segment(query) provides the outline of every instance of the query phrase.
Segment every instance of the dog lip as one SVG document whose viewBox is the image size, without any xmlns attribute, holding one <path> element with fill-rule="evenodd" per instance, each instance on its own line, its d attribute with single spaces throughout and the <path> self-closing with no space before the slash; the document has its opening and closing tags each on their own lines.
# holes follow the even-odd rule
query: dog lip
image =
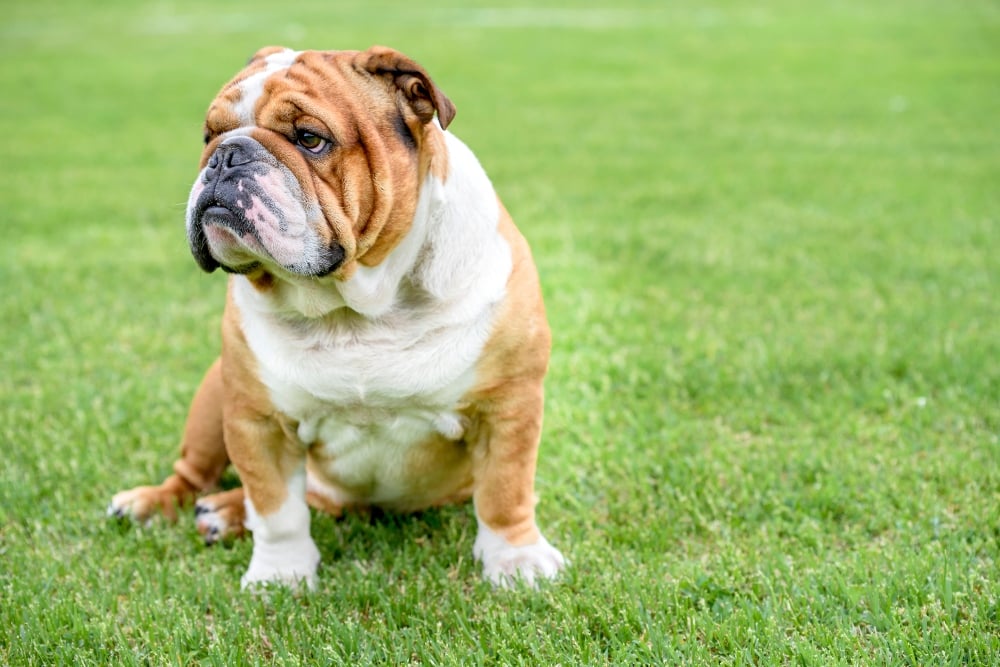
<svg viewBox="0 0 1000 667">
<path fill-rule="evenodd" d="M 214 202 L 202 210 L 199 216 L 203 225 L 207 223 L 216 224 L 220 224 L 227 227 L 234 228 L 238 226 L 240 221 L 239 217 L 229 208 Z"/>
<path fill-rule="evenodd" d="M 222 265 L 212 255 L 209 249 L 203 226 L 199 224 L 192 228 L 189 238 L 189 244 L 192 255 L 201 269 L 207 273 L 211 273 Z"/>
<path fill-rule="evenodd" d="M 212 225 L 232 230 L 238 231 L 242 223 L 239 215 L 216 199 L 213 192 L 202 197 L 195 208 L 193 217 L 194 223 L 190 240 L 190 249 L 197 263 L 205 272 L 210 273 L 219 267 L 228 272 L 237 272 L 226 266 L 212 254 L 205 231 L 207 226 Z"/>
<path fill-rule="evenodd" d="M 336 242 L 332 242 L 325 250 L 322 260 L 322 264 L 311 275 L 318 278 L 326 277 L 335 271 L 340 268 L 346 258 L 346 252 L 342 245 Z"/>
<path fill-rule="evenodd" d="M 262 266 L 261 262 L 255 261 L 247 264 L 236 266 L 232 266 L 220 265 L 224 272 L 237 275 L 244 275 L 256 270 Z"/>
</svg>

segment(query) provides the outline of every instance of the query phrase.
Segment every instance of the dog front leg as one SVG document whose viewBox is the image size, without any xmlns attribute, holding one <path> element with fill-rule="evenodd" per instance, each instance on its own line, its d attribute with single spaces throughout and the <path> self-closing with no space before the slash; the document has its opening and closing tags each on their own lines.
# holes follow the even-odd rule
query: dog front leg
<svg viewBox="0 0 1000 667">
<path fill-rule="evenodd" d="M 478 532 L 473 548 L 475 557 L 482 562 L 484 576 L 497 586 L 510 586 L 519 579 L 534 587 L 537 577 L 552 578 L 567 564 L 564 558 L 541 534 L 535 520 L 534 478 L 542 417 L 542 391 L 539 383 L 525 383 L 518 387 L 510 386 L 506 397 L 492 403 L 490 411 L 485 417 L 478 447 L 475 456 L 475 479 L 474 504 L 478 522 Z"/>
<path fill-rule="evenodd" d="M 276 419 L 262 415 L 240 414 L 226 416 L 226 441 L 230 457 L 242 480 L 245 492 L 246 528 L 252 532 L 253 550 L 249 566 L 240 583 L 245 588 L 270 582 L 293 586 L 303 583 L 313 588 L 320 555 L 310 534 L 310 515 L 306 500 L 305 448 L 288 437 Z"/>
</svg>

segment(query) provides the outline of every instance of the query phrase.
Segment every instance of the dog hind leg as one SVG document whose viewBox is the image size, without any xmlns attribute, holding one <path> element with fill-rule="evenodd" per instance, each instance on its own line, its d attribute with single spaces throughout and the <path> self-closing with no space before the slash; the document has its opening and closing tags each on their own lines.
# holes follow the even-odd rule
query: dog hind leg
<svg viewBox="0 0 1000 667">
<path fill-rule="evenodd" d="M 223 438 L 222 399 L 223 391 L 220 360 L 216 360 L 208 370 L 192 400 L 182 438 L 180 458 L 173 465 L 174 472 L 159 485 L 143 486 L 120 492 L 113 497 L 108 509 L 109 515 L 146 522 L 158 511 L 172 521 L 176 520 L 178 508 L 190 505 L 197 494 L 215 487 L 229 461 Z"/>
</svg>

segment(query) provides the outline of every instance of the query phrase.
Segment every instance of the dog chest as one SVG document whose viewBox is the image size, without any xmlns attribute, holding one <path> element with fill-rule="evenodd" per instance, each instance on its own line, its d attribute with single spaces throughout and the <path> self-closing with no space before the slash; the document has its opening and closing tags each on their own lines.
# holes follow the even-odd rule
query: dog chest
<svg viewBox="0 0 1000 667">
<path fill-rule="evenodd" d="M 309 450 L 310 488 L 338 504 L 374 504 L 392 508 L 409 508 L 429 505 L 448 494 L 454 494 L 468 484 L 470 466 L 468 450 L 463 440 L 467 426 L 463 402 L 476 381 L 476 365 L 489 334 L 489 314 L 465 326 L 433 326 L 426 319 L 415 322 L 406 318 L 361 325 L 288 328 L 278 321 L 250 308 L 241 308 L 243 330 L 274 408 L 292 421 L 298 441 Z"/>
</svg>

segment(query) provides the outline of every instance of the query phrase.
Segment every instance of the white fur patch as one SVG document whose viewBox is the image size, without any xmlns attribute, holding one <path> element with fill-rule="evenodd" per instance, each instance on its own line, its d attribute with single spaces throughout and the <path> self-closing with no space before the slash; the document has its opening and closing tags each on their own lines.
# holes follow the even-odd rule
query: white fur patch
<svg viewBox="0 0 1000 667">
<path fill-rule="evenodd" d="M 456 441 L 464 434 L 460 418 L 453 412 L 400 407 L 387 414 L 384 410 L 367 411 L 362 408 L 347 410 L 332 410 L 318 425 L 316 447 L 329 462 L 323 473 L 338 480 L 342 486 L 354 489 L 363 489 L 363 495 L 353 496 L 343 491 L 322 494 L 341 504 L 361 503 L 388 506 L 399 503 L 430 503 L 437 499 L 436 495 L 423 499 L 414 493 L 413 486 L 423 480 L 414 480 L 407 466 L 407 458 L 412 448 L 428 440 L 435 432 Z M 444 426 L 448 432 L 442 434 L 438 426 Z"/>
<path fill-rule="evenodd" d="M 283 51 L 271 54 L 265 58 L 265 68 L 249 77 L 239 84 L 241 94 L 239 99 L 234 106 L 234 110 L 243 125 L 253 125 L 255 121 L 254 112 L 257 101 L 262 93 L 265 80 L 273 74 L 290 67 L 301 52 L 287 49 Z"/>
<path fill-rule="evenodd" d="M 492 530 L 478 517 L 478 532 L 473 548 L 474 557 L 483 564 L 483 576 L 496 586 L 511 587 L 521 581 L 531 587 L 537 586 L 538 578 L 553 579 L 567 562 L 560 552 L 549 544 L 545 538 L 540 536 L 537 542 L 529 545 L 517 546 L 511 545 L 500 535 Z"/>
<path fill-rule="evenodd" d="M 451 301 L 471 291 L 488 296 L 502 292 L 511 271 L 511 256 L 509 246 L 497 230 L 500 213 L 499 201 L 489 179 L 471 150 L 451 133 L 445 132 L 448 155 L 449 173 L 445 185 L 430 176 L 422 192 L 430 191 L 440 206 L 432 207 L 426 228 L 424 245 L 412 273 L 413 279 L 433 296 L 443 301 Z"/>
<path fill-rule="evenodd" d="M 306 483 L 304 470 L 300 470 L 289 479 L 287 485 L 288 496 L 278 511 L 266 516 L 258 515 L 248 494 L 245 500 L 247 515 L 246 526 L 253 534 L 253 552 L 249 566 L 241 581 L 242 588 L 247 588 L 257 584 L 272 582 L 295 586 L 303 582 L 310 588 L 314 587 L 320 555 L 310 535 L 309 529 L 310 515 L 305 500 Z"/>
</svg>

